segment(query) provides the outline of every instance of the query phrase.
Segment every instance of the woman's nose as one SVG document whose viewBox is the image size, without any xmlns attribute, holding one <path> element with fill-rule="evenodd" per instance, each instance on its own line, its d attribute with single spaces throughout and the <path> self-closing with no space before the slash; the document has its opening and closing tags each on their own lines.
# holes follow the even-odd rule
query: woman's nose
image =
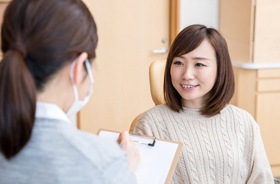
<svg viewBox="0 0 280 184">
<path fill-rule="evenodd" d="M 185 67 L 185 70 L 183 72 L 183 77 L 182 75 L 183 79 L 187 80 L 191 80 L 194 79 L 194 69 L 191 67 Z"/>
</svg>

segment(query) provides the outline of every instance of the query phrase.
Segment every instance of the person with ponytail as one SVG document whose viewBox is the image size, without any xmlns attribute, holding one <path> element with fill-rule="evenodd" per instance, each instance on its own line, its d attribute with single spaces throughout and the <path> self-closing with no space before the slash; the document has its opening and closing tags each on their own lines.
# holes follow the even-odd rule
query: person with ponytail
<svg viewBox="0 0 280 184">
<path fill-rule="evenodd" d="M 41 183 L 69 183 L 113 183 L 132 184 L 137 182 L 133 173 L 139 161 L 139 154 L 127 132 L 121 133 L 120 145 L 107 142 L 97 136 L 78 130 L 70 121 L 68 117 L 78 112 L 88 101 L 92 93 L 94 79 L 92 63 L 96 56 L 95 52 L 98 40 L 96 24 L 89 10 L 81 0 L 12 0 L 5 10 L 1 32 L 1 46 L 3 57 L 0 63 L 0 184 L 26 183 L 30 184 Z"/>
</svg>

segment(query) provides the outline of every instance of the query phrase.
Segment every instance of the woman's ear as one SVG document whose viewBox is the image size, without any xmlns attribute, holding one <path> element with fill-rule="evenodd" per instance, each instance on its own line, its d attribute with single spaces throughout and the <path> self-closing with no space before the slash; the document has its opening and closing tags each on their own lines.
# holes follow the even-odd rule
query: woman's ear
<svg viewBox="0 0 280 184">
<path fill-rule="evenodd" d="M 85 71 L 84 67 L 84 63 L 86 60 L 88 56 L 89 55 L 85 52 L 82 52 L 76 59 L 74 62 L 75 62 L 73 73 L 73 78 L 74 82 L 76 85 L 80 83 L 82 81 Z"/>
</svg>

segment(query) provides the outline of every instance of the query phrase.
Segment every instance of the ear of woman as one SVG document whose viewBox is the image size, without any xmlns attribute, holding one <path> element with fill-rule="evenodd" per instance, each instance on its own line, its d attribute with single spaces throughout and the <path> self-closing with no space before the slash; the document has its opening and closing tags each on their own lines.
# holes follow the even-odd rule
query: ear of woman
<svg viewBox="0 0 280 184">
<path fill-rule="evenodd" d="M 81 83 L 83 81 L 84 77 L 84 76 L 86 72 L 84 68 L 84 64 L 88 56 L 89 55 L 85 52 L 82 52 L 76 59 L 74 62 L 75 63 L 73 67 L 74 67 L 73 72 L 73 81 L 75 85 L 77 85 Z"/>
</svg>

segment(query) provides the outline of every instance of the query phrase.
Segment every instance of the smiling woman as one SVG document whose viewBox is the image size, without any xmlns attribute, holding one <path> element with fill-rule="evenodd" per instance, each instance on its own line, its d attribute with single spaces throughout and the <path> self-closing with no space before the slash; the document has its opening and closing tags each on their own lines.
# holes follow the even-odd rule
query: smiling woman
<svg viewBox="0 0 280 184">
<path fill-rule="evenodd" d="M 182 105 L 185 107 L 199 109 L 203 107 L 203 98 L 213 87 L 215 83 L 217 70 L 217 64 L 216 57 L 214 49 L 206 38 L 197 48 L 190 52 L 181 56 L 174 58 L 171 65 L 170 73 L 172 81 L 172 84 L 176 90 L 182 98 Z"/>
<path fill-rule="evenodd" d="M 182 110 L 184 101 L 179 93 L 173 84 L 172 69 L 174 58 L 185 58 L 189 60 L 192 58 L 192 62 L 194 62 L 198 71 L 203 70 L 200 68 L 208 68 L 202 72 L 206 77 L 207 85 L 210 85 L 210 89 L 204 92 L 205 95 L 198 106 L 201 106 L 200 111 L 202 115 L 211 116 L 218 114 L 229 102 L 233 95 L 234 91 L 234 77 L 230 57 L 228 51 L 227 45 L 225 40 L 219 32 L 212 28 L 206 28 L 205 26 L 197 25 L 192 25 L 181 31 L 175 39 L 170 49 L 167 60 L 164 81 L 164 94 L 167 105 L 172 109 L 178 112 Z M 196 66 L 203 64 L 201 60 L 206 62 L 207 58 L 209 66 L 201 67 Z M 213 87 L 211 85 L 211 78 L 214 83 Z M 213 69 L 212 73 L 208 70 L 209 68 Z M 188 60 L 185 65 L 190 65 Z M 205 87 L 201 85 L 199 88 Z M 209 74 L 204 72 L 209 71 Z M 215 102 L 219 101 L 219 103 Z"/>
<path fill-rule="evenodd" d="M 143 113 L 136 126 L 134 131 L 138 133 L 156 137 L 157 138 L 179 141 L 184 144 L 183 151 L 171 183 L 214 183 L 218 184 L 229 183 L 235 184 L 236 183 L 273 184 L 273 179 L 272 174 L 264 148 L 258 125 L 249 113 L 239 108 L 229 104 L 234 92 L 234 77 L 230 58 L 226 42 L 222 35 L 217 30 L 201 25 L 191 25 L 180 32 L 172 44 L 169 52 L 165 69 L 164 84 L 164 95 L 166 104 L 159 105 Z"/>
</svg>

